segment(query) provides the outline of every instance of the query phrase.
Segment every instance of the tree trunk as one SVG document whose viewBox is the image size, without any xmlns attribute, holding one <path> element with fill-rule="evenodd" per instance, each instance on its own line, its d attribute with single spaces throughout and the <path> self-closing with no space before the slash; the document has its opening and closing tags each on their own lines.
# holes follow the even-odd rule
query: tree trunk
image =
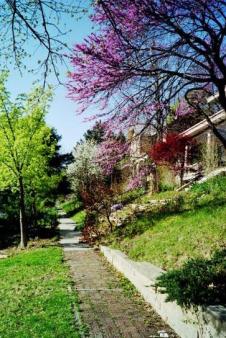
<svg viewBox="0 0 226 338">
<path fill-rule="evenodd" d="M 110 232 L 114 231 L 113 230 L 113 224 L 110 219 L 110 214 L 109 216 L 108 212 L 106 212 L 106 217 L 110 227 Z"/>
<path fill-rule="evenodd" d="M 36 200 L 36 194 L 34 190 L 32 190 L 32 208 L 33 220 L 33 224 L 32 224 L 36 229 L 37 227 L 37 215 Z"/>
<path fill-rule="evenodd" d="M 19 199 L 20 217 L 20 246 L 21 248 L 25 248 L 27 245 L 27 227 L 26 223 L 25 204 L 25 195 L 24 188 L 23 179 L 20 175 L 19 180 Z"/>
</svg>

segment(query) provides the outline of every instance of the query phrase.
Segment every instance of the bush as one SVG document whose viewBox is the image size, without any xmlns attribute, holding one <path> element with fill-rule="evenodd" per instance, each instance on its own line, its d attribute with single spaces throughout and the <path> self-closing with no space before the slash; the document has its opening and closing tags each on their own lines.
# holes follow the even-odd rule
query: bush
<svg viewBox="0 0 226 338">
<path fill-rule="evenodd" d="M 83 240 L 88 243 L 91 244 L 96 240 L 100 238 L 100 234 L 97 224 L 98 215 L 97 212 L 93 211 L 88 211 L 86 214 L 85 226 L 84 226 L 82 230 Z"/>
<path fill-rule="evenodd" d="M 161 293 L 167 293 L 167 297 L 166 301 L 176 301 L 177 304 L 185 308 L 211 305 L 226 305 L 226 249 L 216 252 L 211 259 L 206 259 L 202 258 L 189 260 L 179 269 L 172 270 L 163 274 L 157 278 L 155 285 L 158 290 L 159 288 Z"/>
<path fill-rule="evenodd" d="M 47 208 L 43 208 L 43 210 L 39 212 L 38 216 L 37 223 L 38 228 L 54 228 L 57 223 L 58 213 L 56 208 L 55 207 L 49 208 L 45 207 Z"/>
</svg>

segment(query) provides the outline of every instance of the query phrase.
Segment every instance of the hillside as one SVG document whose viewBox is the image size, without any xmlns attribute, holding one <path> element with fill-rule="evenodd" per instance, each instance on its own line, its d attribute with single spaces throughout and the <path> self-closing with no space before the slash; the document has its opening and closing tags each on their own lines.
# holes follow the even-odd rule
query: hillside
<svg viewBox="0 0 226 338">
<path fill-rule="evenodd" d="M 189 258 L 203 256 L 208 257 L 216 250 L 226 245 L 226 177 L 218 177 L 201 184 L 196 184 L 189 192 L 168 192 L 157 194 L 154 196 L 144 196 L 136 200 L 137 206 L 144 210 L 134 217 L 129 221 L 122 225 L 117 227 L 112 234 L 108 236 L 107 241 L 113 248 L 118 248 L 126 253 L 131 258 L 140 261 L 149 261 L 165 269 L 181 266 L 183 262 Z M 117 214 L 125 217 L 129 210 L 134 209 L 134 201 L 132 206 L 128 204 Z"/>
</svg>

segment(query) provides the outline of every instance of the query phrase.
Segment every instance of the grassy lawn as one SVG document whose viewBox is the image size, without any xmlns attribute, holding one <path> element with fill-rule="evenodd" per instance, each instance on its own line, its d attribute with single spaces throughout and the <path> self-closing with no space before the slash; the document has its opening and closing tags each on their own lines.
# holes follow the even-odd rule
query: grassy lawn
<svg viewBox="0 0 226 338">
<path fill-rule="evenodd" d="M 25 251 L 8 258 L 0 261 L 0 278 L 1 282 L 0 293 L 0 337 L 5 338 L 26 338 L 30 337 L 34 338 L 67 337 L 80 337 L 79 332 L 79 327 L 75 328 L 74 313 L 77 306 L 77 301 L 76 296 L 72 291 L 71 281 L 68 268 L 62 261 L 63 258 L 61 249 L 57 247 L 47 247 Z"/>
<path fill-rule="evenodd" d="M 201 256 L 208 257 L 217 249 L 226 246 L 226 177 L 203 184 L 195 186 L 190 192 L 182 193 L 183 199 L 179 210 L 170 210 L 170 212 L 160 208 L 160 209 L 147 214 L 142 214 L 124 227 L 116 229 L 113 234 L 109 236 L 109 241 L 113 247 L 118 248 L 127 253 L 130 258 L 140 261 L 149 261 L 165 269 L 181 266 L 183 262 L 189 258 L 193 258 Z M 163 197 L 170 197 L 172 191 L 168 194 L 159 193 L 159 200 Z M 151 198 L 154 198 L 158 199 L 158 195 Z"/>
</svg>

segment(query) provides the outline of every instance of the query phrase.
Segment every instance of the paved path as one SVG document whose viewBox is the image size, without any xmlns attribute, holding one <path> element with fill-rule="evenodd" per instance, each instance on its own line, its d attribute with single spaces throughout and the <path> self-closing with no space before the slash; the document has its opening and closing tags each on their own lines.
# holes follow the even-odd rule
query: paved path
<svg viewBox="0 0 226 338">
<path fill-rule="evenodd" d="M 65 253 L 65 258 L 69 263 L 77 292 L 81 303 L 80 307 L 82 319 L 89 329 L 89 337 L 94 338 L 135 338 L 160 337 L 159 331 L 163 331 L 168 333 L 167 337 L 177 337 L 173 332 L 149 306 L 145 306 L 143 302 L 138 302 L 134 297 L 130 298 L 125 295 L 119 278 L 116 273 L 112 270 L 101 255 L 89 247 L 79 243 L 80 233 L 75 231 L 76 225 L 69 219 L 61 218 L 59 227 L 61 234 L 61 240 Z"/>
</svg>

